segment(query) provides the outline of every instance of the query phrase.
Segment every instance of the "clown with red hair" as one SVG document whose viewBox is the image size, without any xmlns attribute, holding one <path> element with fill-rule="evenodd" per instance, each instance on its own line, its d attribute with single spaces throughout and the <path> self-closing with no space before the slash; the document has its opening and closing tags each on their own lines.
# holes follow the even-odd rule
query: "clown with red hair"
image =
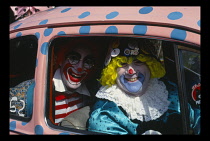
<svg viewBox="0 0 210 141">
<path fill-rule="evenodd" d="M 90 102 L 90 97 L 91 95 L 86 85 L 86 81 L 91 78 L 92 78 L 94 74 L 94 70 L 96 69 L 97 62 L 96 60 L 97 56 L 93 49 L 97 47 L 98 46 L 94 43 L 84 39 L 79 39 L 81 40 L 71 40 L 64 42 L 59 46 L 60 50 L 58 52 L 57 57 L 57 61 L 58 67 L 56 70 L 54 74 L 53 80 L 55 91 L 55 124 L 59 124 L 65 117 L 74 112 L 84 107 L 89 108 L 88 106 Z M 64 126 L 64 123 L 61 123 L 62 126 Z"/>
</svg>

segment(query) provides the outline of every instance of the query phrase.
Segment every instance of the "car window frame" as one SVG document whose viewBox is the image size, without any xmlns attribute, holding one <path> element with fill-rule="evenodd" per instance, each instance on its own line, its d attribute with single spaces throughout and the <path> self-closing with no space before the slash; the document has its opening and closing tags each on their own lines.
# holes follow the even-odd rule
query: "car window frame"
<svg viewBox="0 0 210 141">
<path fill-rule="evenodd" d="M 195 51 L 198 47 L 200 50 L 199 45 L 197 45 L 189 42 L 177 40 L 169 38 L 159 37 L 140 35 L 121 34 L 115 35 L 117 34 L 109 34 L 109 35 L 102 33 L 96 33 L 98 34 L 79 35 L 72 34 L 60 35 L 56 35 L 51 38 L 49 44 L 48 52 L 52 52 L 52 48 L 50 44 L 51 44 L 52 40 L 58 37 L 66 36 L 71 37 L 76 37 L 95 36 L 99 36 L 118 37 L 129 37 L 151 39 L 159 40 L 167 42 L 169 42 L 174 46 L 175 58 L 176 70 L 179 75 L 177 75 L 178 82 L 177 84 L 179 93 L 180 107 L 182 107 L 181 109 L 185 109 L 184 114 L 182 117 L 182 122 L 187 124 L 183 125 L 183 130 L 184 128 L 183 134 L 188 134 L 189 132 L 189 130 L 186 125 L 190 125 L 187 123 L 190 121 L 186 120 L 188 110 L 187 110 L 184 108 L 183 107 L 186 106 L 186 101 L 183 101 L 183 98 L 187 95 L 182 92 L 180 92 L 184 90 L 184 87 L 178 83 L 183 81 L 182 80 L 181 75 L 182 71 L 180 69 L 180 59 L 177 59 L 180 57 L 178 53 L 179 49 L 178 50 L 178 45 L 184 45 L 187 49 L 190 48 Z M 90 131 L 84 130 L 76 129 L 65 127 L 55 125 L 50 121 L 49 114 L 49 104 L 46 104 L 49 102 L 49 98 L 47 98 L 49 95 L 49 86 L 48 82 L 50 81 L 50 71 L 51 67 L 50 66 L 52 65 L 50 60 L 52 59 L 52 54 L 50 53 L 48 53 L 47 60 L 47 77 L 46 81 L 47 86 L 46 97 L 45 114 L 46 116 L 45 117 L 48 125 L 55 130 L 64 130 L 68 132 L 75 132 L 88 135 L 96 134 L 96 135 L 100 134 L 104 135 L 108 135 L 108 134 L 97 132 Z M 180 96 L 181 94 L 181 98 Z"/>
<path fill-rule="evenodd" d="M 189 116 L 189 112 L 190 113 L 188 108 L 185 107 L 188 107 L 188 99 L 186 87 L 185 83 L 182 82 L 185 82 L 185 77 L 184 66 L 182 54 L 182 50 L 191 51 L 191 52 L 200 53 L 200 49 L 198 45 L 190 45 L 182 43 L 174 43 L 174 47 L 175 57 L 175 61 L 177 73 L 178 88 L 179 92 L 180 106 L 181 112 L 182 110 L 183 130 L 184 134 L 190 134 L 190 120 L 188 114 Z"/>
<path fill-rule="evenodd" d="M 32 112 L 32 113 L 30 117 L 22 117 L 17 115 L 11 114 L 10 110 L 9 113 L 9 118 L 14 120 L 18 120 L 24 122 L 30 122 L 32 118 L 34 113 L 33 108 L 34 108 L 34 104 L 33 103 Z M 38 38 L 34 35 L 32 35 L 28 34 L 30 35 L 19 36 L 14 38 L 10 38 L 9 40 L 10 44 L 12 40 L 15 41 L 13 40 L 18 40 L 18 39 L 23 41 L 23 38 L 26 38 L 31 39 L 35 41 L 37 45 L 36 56 L 35 60 L 37 59 L 38 47 Z M 34 66 L 34 75 L 35 77 L 36 70 L 36 66 Z M 23 81 L 19 83 L 19 84 L 25 81 L 28 81 L 26 80 Z M 35 64 L 37 63 L 35 62 L 34 62 Z M 34 99 L 31 100 L 34 101 Z M 10 101 L 9 102 L 10 104 Z"/>
</svg>

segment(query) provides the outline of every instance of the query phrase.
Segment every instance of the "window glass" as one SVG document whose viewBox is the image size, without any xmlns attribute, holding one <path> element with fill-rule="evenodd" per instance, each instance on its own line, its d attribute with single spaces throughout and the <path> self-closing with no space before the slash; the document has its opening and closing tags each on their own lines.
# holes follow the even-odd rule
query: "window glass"
<svg viewBox="0 0 210 141">
<path fill-rule="evenodd" d="M 197 53 L 192 52 L 183 50 L 182 52 L 183 58 L 183 64 L 186 70 L 187 69 L 191 71 L 195 71 L 193 72 L 198 73 L 199 76 L 200 74 L 200 55 Z"/>
<path fill-rule="evenodd" d="M 37 39 L 35 36 L 29 35 L 25 36 L 16 38 L 10 40 L 10 93 L 9 97 L 10 105 L 10 115 L 13 117 L 23 117 L 30 118 L 32 114 L 33 104 L 33 92 L 35 83 L 34 82 L 34 75 L 36 64 L 37 46 L 38 48 Z"/>
<path fill-rule="evenodd" d="M 200 110 L 201 96 L 200 89 L 201 85 L 200 78 L 200 54 L 198 53 L 193 52 L 185 50 L 182 50 L 182 56 L 184 69 L 185 79 L 186 90 L 188 101 L 189 111 L 189 115 L 191 131 L 192 134 L 199 134 L 200 132 Z"/>
</svg>

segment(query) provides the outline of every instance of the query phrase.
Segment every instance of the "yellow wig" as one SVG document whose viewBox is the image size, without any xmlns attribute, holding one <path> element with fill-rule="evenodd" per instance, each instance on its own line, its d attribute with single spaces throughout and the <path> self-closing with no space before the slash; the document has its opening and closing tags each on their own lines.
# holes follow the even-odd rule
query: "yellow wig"
<svg viewBox="0 0 210 141">
<path fill-rule="evenodd" d="M 114 84 L 116 84 L 117 72 L 118 71 L 116 71 L 118 67 L 122 67 L 121 63 L 126 63 L 131 64 L 134 59 L 134 57 L 118 56 L 114 58 L 113 58 L 109 64 L 102 70 L 102 75 L 100 79 L 99 80 L 101 84 L 101 85 L 106 86 L 106 85 L 110 86 Z M 142 62 L 146 63 L 150 70 L 151 76 L 150 78 L 160 78 L 164 76 L 165 74 L 165 70 L 162 64 L 159 62 L 154 58 L 148 55 L 143 54 L 139 54 L 136 58 Z"/>
</svg>

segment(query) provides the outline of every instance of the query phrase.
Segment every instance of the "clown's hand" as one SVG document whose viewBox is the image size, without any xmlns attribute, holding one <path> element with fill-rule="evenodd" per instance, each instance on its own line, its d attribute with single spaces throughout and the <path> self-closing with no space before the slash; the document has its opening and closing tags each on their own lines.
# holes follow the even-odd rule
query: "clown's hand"
<svg viewBox="0 0 210 141">
<path fill-rule="evenodd" d="M 154 130 L 148 130 L 141 135 L 163 135 L 159 132 Z"/>
</svg>

